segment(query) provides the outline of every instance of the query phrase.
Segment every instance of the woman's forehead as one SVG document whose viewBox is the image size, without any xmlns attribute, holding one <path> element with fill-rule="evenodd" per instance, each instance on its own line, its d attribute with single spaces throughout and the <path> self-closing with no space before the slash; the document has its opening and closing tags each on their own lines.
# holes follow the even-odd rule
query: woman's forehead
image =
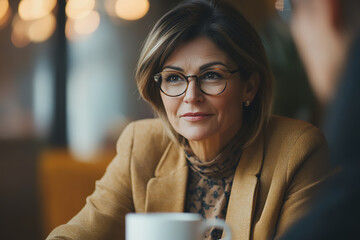
<svg viewBox="0 0 360 240">
<path fill-rule="evenodd" d="M 189 68 L 194 69 L 199 69 L 204 66 L 208 64 L 212 64 L 213 65 L 217 64 L 222 65 L 229 67 L 234 65 L 231 60 L 226 53 L 219 48 L 209 39 L 205 37 L 199 37 L 193 40 L 182 44 L 177 47 L 165 62 L 163 69 L 167 66 L 172 66 L 180 68 L 185 69 L 185 70 Z"/>
</svg>

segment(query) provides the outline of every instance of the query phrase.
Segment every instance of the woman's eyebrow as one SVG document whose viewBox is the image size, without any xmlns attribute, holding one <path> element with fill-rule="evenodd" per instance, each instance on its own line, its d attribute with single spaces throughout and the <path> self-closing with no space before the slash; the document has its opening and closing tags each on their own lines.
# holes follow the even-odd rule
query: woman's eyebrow
<svg viewBox="0 0 360 240">
<path fill-rule="evenodd" d="M 201 71 L 206 69 L 214 65 L 221 65 L 227 68 L 229 67 L 225 64 L 221 62 L 211 62 L 206 64 L 205 64 L 201 66 L 200 66 L 199 70 Z"/>
<path fill-rule="evenodd" d="M 225 64 L 221 62 L 209 62 L 211 63 L 207 63 L 199 67 L 199 70 L 202 71 L 212 66 L 217 65 L 221 65 L 227 68 L 229 67 Z M 167 68 L 174 70 L 181 71 L 179 72 L 184 72 L 184 70 L 182 68 L 170 65 L 163 67 L 163 70 Z"/>
<path fill-rule="evenodd" d="M 182 72 L 184 71 L 182 68 L 174 66 L 168 65 L 169 66 L 165 66 L 163 69 L 163 70 L 167 68 L 175 70 Z"/>
</svg>

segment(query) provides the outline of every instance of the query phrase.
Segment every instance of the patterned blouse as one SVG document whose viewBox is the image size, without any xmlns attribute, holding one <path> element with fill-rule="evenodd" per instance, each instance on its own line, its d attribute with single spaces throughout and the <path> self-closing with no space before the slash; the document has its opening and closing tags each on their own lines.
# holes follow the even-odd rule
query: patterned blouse
<svg viewBox="0 0 360 240">
<path fill-rule="evenodd" d="M 189 167 L 189 171 L 187 193 L 185 207 L 185 212 L 200 213 L 204 218 L 209 219 L 216 218 L 225 219 L 235 170 L 242 153 L 240 145 L 237 135 L 230 142 L 213 160 L 206 162 L 202 162 L 193 153 L 187 141 L 183 143 L 185 154 Z M 220 239 L 223 231 L 219 229 L 211 229 L 205 233 L 204 238 L 209 240 Z"/>
</svg>

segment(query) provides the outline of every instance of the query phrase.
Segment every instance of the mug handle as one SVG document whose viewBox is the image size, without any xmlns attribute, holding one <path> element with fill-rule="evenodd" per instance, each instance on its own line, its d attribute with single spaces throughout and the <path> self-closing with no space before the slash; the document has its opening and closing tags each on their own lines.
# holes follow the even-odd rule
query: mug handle
<svg viewBox="0 0 360 240">
<path fill-rule="evenodd" d="M 225 221 L 221 219 L 207 219 L 209 220 L 204 220 L 200 230 L 202 231 L 200 232 L 204 232 L 207 230 L 212 227 L 216 227 L 221 228 L 225 231 L 225 237 L 218 240 L 231 240 L 231 232 L 230 228 L 226 222 L 225 224 Z"/>
</svg>

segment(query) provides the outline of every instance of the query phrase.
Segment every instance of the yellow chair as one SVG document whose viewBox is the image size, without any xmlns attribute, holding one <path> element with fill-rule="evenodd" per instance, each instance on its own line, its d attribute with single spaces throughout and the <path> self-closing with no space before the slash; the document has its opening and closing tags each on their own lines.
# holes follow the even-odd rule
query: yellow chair
<svg viewBox="0 0 360 240">
<path fill-rule="evenodd" d="M 81 210 L 85 203 L 86 197 L 94 191 L 95 185 L 95 181 L 101 178 L 105 171 L 107 166 L 116 153 L 109 152 L 102 153 L 101 156 L 94 158 L 96 161 L 85 162 L 76 160 L 66 149 L 47 149 L 41 153 L 39 164 L 39 180 L 41 196 L 44 233 L 46 236 L 56 227 L 69 221 L 75 214 Z"/>
</svg>

